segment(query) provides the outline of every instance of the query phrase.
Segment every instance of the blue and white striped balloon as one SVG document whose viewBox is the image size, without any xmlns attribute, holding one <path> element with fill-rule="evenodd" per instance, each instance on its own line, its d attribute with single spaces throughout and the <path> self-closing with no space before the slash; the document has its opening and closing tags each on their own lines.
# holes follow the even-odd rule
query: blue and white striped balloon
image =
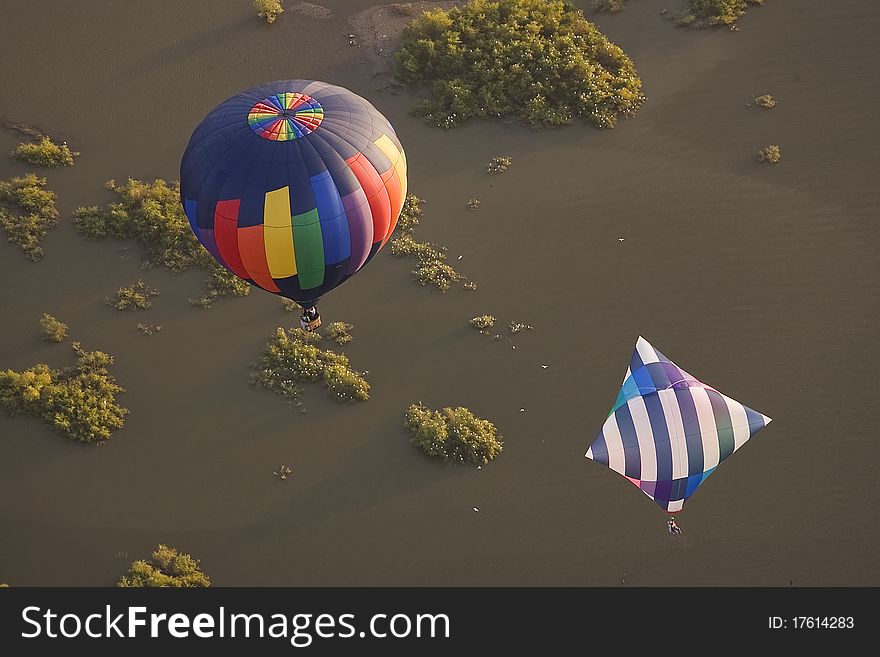
<svg viewBox="0 0 880 657">
<path fill-rule="evenodd" d="M 619 395 L 601 431 L 586 453 L 586 457 L 601 463 L 625 477 L 668 513 L 680 512 L 684 503 L 716 467 L 769 423 L 771 419 L 722 394 L 681 369 L 643 338 L 639 337 Z"/>
</svg>

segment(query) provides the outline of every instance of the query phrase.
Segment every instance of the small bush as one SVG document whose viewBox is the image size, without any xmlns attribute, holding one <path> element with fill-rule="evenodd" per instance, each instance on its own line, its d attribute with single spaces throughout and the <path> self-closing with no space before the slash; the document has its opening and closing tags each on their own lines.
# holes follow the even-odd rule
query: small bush
<svg viewBox="0 0 880 657">
<path fill-rule="evenodd" d="M 44 313 L 40 320 L 40 324 L 44 338 L 52 342 L 59 343 L 68 337 L 69 330 L 67 325 L 48 313 Z"/>
<path fill-rule="evenodd" d="M 406 198 L 399 218 L 396 227 L 397 234 L 409 234 L 419 224 L 423 211 L 421 207 L 425 201 L 414 195 L 409 194 Z"/>
<path fill-rule="evenodd" d="M 608 13 L 617 13 L 623 10 L 626 0 L 593 0 L 592 4 L 593 8 L 597 11 Z"/>
<path fill-rule="evenodd" d="M 264 19 L 269 24 L 273 23 L 284 11 L 282 0 L 254 0 L 254 6 L 257 11 L 258 16 Z"/>
<path fill-rule="evenodd" d="M 758 162 L 765 162 L 769 164 L 777 164 L 781 159 L 781 148 L 777 145 L 770 145 L 758 151 L 757 158 Z"/>
<path fill-rule="evenodd" d="M 476 210 L 479 209 L 481 201 L 477 198 L 470 198 L 467 204 L 468 208 L 472 210 Z"/>
<path fill-rule="evenodd" d="M 509 330 L 512 334 L 517 334 L 524 331 L 529 330 L 533 330 L 532 326 L 522 322 L 515 321 L 511 321 L 508 326 Z"/>
<path fill-rule="evenodd" d="M 396 77 L 403 83 L 427 87 L 431 94 L 415 109 L 428 123 L 448 129 L 473 118 L 517 116 L 525 123 L 535 127 L 569 124 L 576 118 L 603 128 L 613 127 L 620 116 L 634 115 L 644 99 L 635 66 L 622 49 L 610 42 L 569 0 L 471 0 L 463 6 L 425 12 L 405 29 L 397 56 Z"/>
<path fill-rule="evenodd" d="M 323 379 L 328 388 L 341 400 L 358 400 L 365 401 L 369 399 L 370 386 L 362 376 L 350 369 L 346 363 L 335 363 L 325 367 L 323 371 Z"/>
<path fill-rule="evenodd" d="M 134 239 L 146 250 L 148 266 L 159 264 L 178 274 L 191 267 L 203 268 L 209 272 L 208 293 L 195 301 L 195 305 L 210 307 L 213 300 L 223 296 L 246 296 L 250 290 L 250 285 L 218 264 L 192 233 L 189 222 L 181 206 L 179 184 L 158 179 L 150 183 L 130 179 L 123 185 L 118 185 L 112 180 L 107 183 L 107 188 L 119 194 L 120 200 L 103 208 L 92 206 L 79 208 L 74 213 L 74 227 L 82 235 L 96 239 Z"/>
<path fill-rule="evenodd" d="M 465 280 L 464 276 L 447 263 L 439 259 L 433 259 L 425 261 L 420 261 L 416 269 L 412 271 L 413 278 L 422 286 L 432 285 L 442 293 L 447 292 L 454 283 Z"/>
<path fill-rule="evenodd" d="M 322 339 L 319 334 L 298 328 L 285 329 L 278 327 L 270 339 L 251 375 L 251 383 L 259 388 L 269 390 L 288 399 L 295 399 L 298 393 L 296 383 L 311 383 L 321 381 L 341 400 L 368 400 L 370 387 L 367 381 L 349 367 L 349 360 L 345 355 L 321 349 L 315 345 Z"/>
<path fill-rule="evenodd" d="M 65 141 L 60 146 L 56 144 L 47 136 L 43 136 L 38 142 L 27 142 L 19 144 L 12 152 L 12 157 L 36 166 L 50 167 L 73 166 L 75 158 L 81 153 L 71 151 Z"/>
<path fill-rule="evenodd" d="M 512 163 L 512 158 L 508 156 L 497 156 L 492 158 L 487 166 L 487 173 L 494 175 L 500 174 L 506 172 L 510 167 Z"/>
<path fill-rule="evenodd" d="M 410 257 L 418 259 L 418 265 L 411 273 L 414 279 L 422 286 L 432 285 L 442 292 L 448 291 L 454 282 L 467 282 L 467 278 L 445 262 L 447 256 L 445 252 L 437 249 L 429 243 L 417 241 L 412 234 L 414 228 L 418 225 L 423 212 L 420 206 L 426 202 L 414 195 L 408 195 L 397 226 L 398 230 L 389 247 L 389 252 L 396 257 Z"/>
<path fill-rule="evenodd" d="M 689 0 L 688 8 L 676 17 L 677 24 L 685 26 L 690 25 L 701 27 L 720 25 L 730 25 L 744 15 L 749 4 L 762 5 L 765 0 Z"/>
<path fill-rule="evenodd" d="M 150 324 L 138 323 L 137 328 L 143 335 L 147 336 L 151 336 L 156 333 L 161 332 L 163 326 L 159 324 Z"/>
<path fill-rule="evenodd" d="M 18 214 L 0 206 L 0 225 L 6 233 L 9 241 L 19 246 L 32 261 L 39 261 L 44 254 L 40 243 L 44 238 L 49 228 L 57 223 L 58 213 L 55 204 L 55 193 L 45 189 L 47 180 L 32 173 L 21 177 L 15 177 L 5 181 L 0 181 L 0 202 L 13 206 L 22 212 Z"/>
<path fill-rule="evenodd" d="M 439 411 L 427 408 L 421 404 L 412 404 L 405 413 L 404 428 L 411 434 L 411 443 L 423 449 L 427 455 L 441 457 L 444 462 L 481 464 L 485 464 L 500 455 L 503 449 L 502 438 L 492 422 L 479 418 L 466 408 L 462 407 L 451 408 L 447 407 Z"/>
<path fill-rule="evenodd" d="M 481 331 L 488 329 L 493 327 L 495 322 L 495 317 L 491 315 L 483 315 L 472 318 L 470 321 L 471 326 Z"/>
<path fill-rule="evenodd" d="M 74 367 L 57 371 L 42 363 L 21 372 L 10 370 L 0 371 L 0 405 L 13 415 L 20 414 L 40 418 L 52 428 L 73 440 L 94 443 L 108 440 L 113 432 L 123 427 L 128 410 L 117 403 L 116 396 L 124 391 L 107 370 L 113 363 L 113 357 L 101 351 L 90 352 L 82 350 L 79 343 L 72 343 L 78 359 Z"/>
<path fill-rule="evenodd" d="M 116 291 L 115 296 L 105 298 L 106 303 L 121 311 L 132 310 L 146 310 L 152 306 L 151 298 L 159 294 L 158 290 L 148 285 L 143 280 L 138 280 L 129 286 L 121 287 Z"/>
<path fill-rule="evenodd" d="M 772 95 L 766 94 L 754 98 L 754 104 L 763 109 L 771 109 L 777 105 L 777 101 Z"/>
<path fill-rule="evenodd" d="M 126 575 L 122 576 L 118 582 L 118 587 L 172 587 L 189 588 L 210 587 L 210 578 L 200 570 L 199 560 L 188 554 L 182 553 L 173 548 L 160 544 L 152 554 L 150 560 L 137 560 L 132 563 Z"/>
<path fill-rule="evenodd" d="M 282 306 L 284 312 L 299 312 L 302 308 L 298 303 L 292 300 L 285 298 L 281 298 Z"/>
<path fill-rule="evenodd" d="M 353 329 L 353 325 L 342 321 L 337 321 L 328 325 L 327 330 L 328 337 L 338 344 L 341 345 L 346 344 L 352 341 L 354 337 L 349 333 Z"/>
</svg>

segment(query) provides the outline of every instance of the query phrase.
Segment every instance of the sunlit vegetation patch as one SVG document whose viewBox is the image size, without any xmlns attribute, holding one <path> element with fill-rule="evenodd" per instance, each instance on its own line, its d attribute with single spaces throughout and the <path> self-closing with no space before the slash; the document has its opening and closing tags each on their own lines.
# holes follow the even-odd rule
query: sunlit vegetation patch
<svg viewBox="0 0 880 657">
<path fill-rule="evenodd" d="M 214 301 L 220 297 L 233 296 L 244 296 L 250 293 L 250 285 L 212 260 L 212 264 L 209 276 L 206 280 L 208 291 L 205 295 L 197 298 L 189 298 L 188 302 L 191 306 L 210 309 Z"/>
<path fill-rule="evenodd" d="M 424 213 L 422 206 L 426 201 L 412 194 L 407 194 L 401 213 L 396 226 L 396 230 L 401 234 L 409 234 L 420 223 L 420 219 Z"/>
<path fill-rule="evenodd" d="M 0 371 L 0 405 L 12 415 L 25 415 L 40 418 L 52 428 L 73 440 L 90 443 L 98 443 L 108 440 L 113 432 L 123 427 L 128 410 L 117 403 L 116 396 L 124 391 L 109 373 L 108 368 L 114 361 L 113 357 L 101 351 L 84 351 L 78 343 L 72 343 L 78 360 L 75 366 L 57 371 L 44 364 L 38 364 L 22 372 L 10 370 Z"/>
<path fill-rule="evenodd" d="M 58 213 L 55 205 L 56 195 L 45 188 L 47 181 L 31 173 L 21 177 L 14 177 L 8 180 L 0 181 L 0 203 L 14 207 L 18 212 L 6 207 L 0 206 L 0 225 L 7 235 L 8 241 L 18 245 L 31 260 L 38 261 L 43 257 L 43 250 L 40 244 L 50 227 L 57 223 Z"/>
<path fill-rule="evenodd" d="M 525 323 L 517 321 L 511 321 L 508 326 L 509 330 L 511 334 L 517 334 L 524 331 L 528 331 L 533 330 L 534 327 Z"/>
<path fill-rule="evenodd" d="M 11 152 L 12 158 L 37 166 L 49 167 L 72 166 L 80 153 L 71 151 L 66 142 L 59 145 L 53 142 L 50 137 L 43 135 L 37 142 L 22 142 Z"/>
<path fill-rule="evenodd" d="M 764 94 L 756 97 L 753 100 L 754 104 L 763 109 L 770 109 L 774 108 L 777 104 L 777 100 L 773 96 L 768 94 Z"/>
<path fill-rule="evenodd" d="M 200 570 L 200 561 L 188 554 L 180 552 L 176 549 L 160 544 L 152 554 L 150 560 L 137 560 L 132 563 L 126 575 L 122 576 L 118 582 L 118 587 L 161 587 L 194 588 L 207 587 L 211 586 L 209 577 Z"/>
<path fill-rule="evenodd" d="M 512 164 L 512 158 L 508 156 L 497 156 L 492 158 L 487 166 L 487 173 L 494 175 L 500 174 L 506 172 Z"/>
<path fill-rule="evenodd" d="M 352 341 L 353 337 L 350 332 L 354 328 L 352 324 L 340 321 L 336 321 L 328 325 L 327 330 L 328 337 L 338 344 L 341 345 L 346 344 Z"/>
<path fill-rule="evenodd" d="M 147 336 L 151 336 L 161 331 L 164 327 L 160 324 L 152 324 L 138 323 L 137 328 L 143 335 Z"/>
<path fill-rule="evenodd" d="M 424 201 L 414 196 L 407 196 L 395 233 L 396 237 L 391 242 L 388 252 L 397 257 L 408 257 L 415 258 L 419 265 L 411 272 L 414 279 L 422 286 L 432 285 L 441 292 L 447 292 L 454 283 L 466 283 L 467 278 L 446 262 L 447 254 L 444 247 L 442 251 L 430 243 L 417 241 L 412 234 L 414 227 L 418 225 L 423 214 L 421 207 Z"/>
<path fill-rule="evenodd" d="M 777 164 L 781 159 L 781 148 L 777 145 L 769 145 L 759 150 L 757 156 L 758 162 L 762 162 L 770 164 Z"/>
<path fill-rule="evenodd" d="M 298 392 L 297 384 L 322 382 L 340 400 L 358 400 L 365 401 L 369 399 L 370 385 L 360 374 L 351 369 L 347 355 L 321 349 L 317 345 L 321 340 L 320 334 L 303 330 L 297 327 L 289 329 L 278 327 L 270 339 L 251 375 L 251 383 L 259 388 L 269 390 L 291 400 L 296 399 Z"/>
<path fill-rule="evenodd" d="M 411 443 L 421 448 L 430 456 L 440 457 L 444 462 L 458 463 L 485 464 L 500 455 L 503 449 L 503 439 L 492 422 L 476 416 L 465 407 L 447 408 L 438 411 L 425 407 L 420 403 L 411 405 L 405 413 L 404 427 L 411 436 Z"/>
<path fill-rule="evenodd" d="M 74 226 L 80 234 L 93 238 L 135 239 L 146 251 L 148 265 L 161 265 L 176 273 L 192 267 L 198 267 L 209 271 L 208 293 L 196 301 L 204 307 L 209 307 L 214 299 L 224 296 L 244 296 L 250 292 L 249 283 L 238 278 L 217 263 L 194 236 L 180 203 L 179 184 L 157 179 L 151 183 L 131 179 L 119 186 L 111 179 L 106 186 L 119 195 L 119 201 L 101 208 L 94 206 L 78 208 L 74 213 Z"/>
<path fill-rule="evenodd" d="M 477 330 L 482 331 L 492 328 L 496 320 L 495 316 L 489 315 L 476 316 L 470 320 L 470 325 Z"/>
<path fill-rule="evenodd" d="M 744 15 L 749 5 L 763 5 L 765 0 L 689 0 L 687 9 L 680 13 L 675 18 L 678 25 L 701 27 L 720 25 L 731 25 Z"/>
<path fill-rule="evenodd" d="M 48 313 L 44 313 L 41 317 L 40 322 L 41 332 L 46 340 L 57 343 L 61 342 L 68 337 L 69 331 L 68 325 L 62 322 Z"/>
<path fill-rule="evenodd" d="M 431 94 L 415 109 L 428 123 L 447 129 L 473 118 L 515 116 L 534 127 L 570 124 L 576 117 L 602 128 L 614 127 L 619 117 L 633 115 L 644 100 L 636 67 L 623 50 L 609 41 L 569 0 L 472 0 L 462 7 L 425 12 L 405 29 L 397 56 L 396 76 L 404 83 L 427 87 Z"/>
<path fill-rule="evenodd" d="M 302 309 L 300 305 L 296 302 L 292 300 L 285 298 L 281 298 L 282 308 L 284 312 L 298 312 Z"/>
<path fill-rule="evenodd" d="M 269 24 L 273 23 L 284 10 L 282 0 L 254 0 L 254 6 L 259 17 L 264 19 Z"/>
<path fill-rule="evenodd" d="M 624 9 L 626 0 L 593 0 L 592 5 L 595 10 L 606 13 L 618 13 Z"/>
<path fill-rule="evenodd" d="M 476 210 L 479 209 L 481 203 L 479 199 L 475 197 L 470 199 L 469 200 L 467 204 L 468 208 L 472 210 Z"/>
<path fill-rule="evenodd" d="M 139 278 L 135 283 L 119 288 L 113 296 L 105 299 L 106 303 L 121 311 L 130 310 L 146 310 L 152 306 L 152 302 L 151 298 L 159 294 L 158 290 L 147 284 Z"/>
</svg>

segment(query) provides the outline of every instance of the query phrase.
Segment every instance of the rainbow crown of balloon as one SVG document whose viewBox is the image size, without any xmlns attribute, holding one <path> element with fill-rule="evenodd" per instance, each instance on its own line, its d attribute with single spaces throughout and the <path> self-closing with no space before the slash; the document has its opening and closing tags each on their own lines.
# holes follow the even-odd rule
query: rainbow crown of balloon
<svg viewBox="0 0 880 657">
<path fill-rule="evenodd" d="M 281 141 L 300 138 L 311 133 L 321 125 L 324 117 L 323 107 L 315 99 L 300 93 L 287 92 L 273 95 L 255 104 L 248 113 L 248 122 L 253 132 L 266 139 Z"/>
<path fill-rule="evenodd" d="M 208 114 L 194 132 L 181 162 L 181 201 L 195 236 L 219 263 L 238 276 L 263 289 L 303 303 L 312 303 L 359 271 L 389 239 L 401 212 L 407 190 L 405 153 L 389 121 L 365 99 L 341 87 L 317 81 L 288 80 L 255 87 L 229 98 Z"/>
</svg>

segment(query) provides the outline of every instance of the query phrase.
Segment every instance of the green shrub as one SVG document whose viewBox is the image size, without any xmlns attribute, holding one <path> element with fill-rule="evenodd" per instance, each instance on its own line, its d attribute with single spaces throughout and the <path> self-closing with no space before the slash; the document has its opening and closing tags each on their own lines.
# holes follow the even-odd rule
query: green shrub
<svg viewBox="0 0 880 657">
<path fill-rule="evenodd" d="M 341 400 L 358 400 L 365 401 L 369 399 L 370 386 L 363 377 L 349 368 L 347 363 L 334 363 L 325 367 L 323 371 L 323 379 L 328 388 Z"/>
<path fill-rule="evenodd" d="M 146 310 L 152 306 L 151 297 L 159 295 L 158 290 L 146 284 L 143 280 L 140 279 L 126 287 L 120 287 L 116 292 L 114 296 L 105 298 L 106 303 L 121 311 L 130 310 Z"/>
<path fill-rule="evenodd" d="M 681 25 L 694 25 L 700 27 L 719 25 L 731 25 L 745 13 L 749 4 L 762 5 L 765 0 L 689 0 L 688 8 L 676 17 L 676 21 Z"/>
<path fill-rule="evenodd" d="M 67 325 L 48 313 L 44 313 L 41 317 L 40 324 L 44 338 L 52 342 L 60 343 L 67 338 L 69 330 Z"/>
<path fill-rule="evenodd" d="M 39 261 L 44 254 L 40 243 L 44 238 L 49 228 L 57 223 L 58 213 L 55 204 L 55 193 L 45 189 L 47 180 L 31 173 L 21 177 L 16 177 L 0 182 L 0 202 L 13 206 L 21 211 L 20 215 L 9 209 L 0 206 L 0 225 L 6 233 L 9 241 L 19 246 L 32 261 Z"/>
<path fill-rule="evenodd" d="M 164 327 L 160 324 L 150 324 L 138 323 L 137 328 L 143 335 L 147 336 L 151 336 L 155 333 L 161 332 Z"/>
<path fill-rule="evenodd" d="M 775 107 L 777 103 L 777 101 L 773 96 L 768 94 L 764 94 L 754 98 L 753 102 L 758 106 L 764 109 L 771 109 Z"/>
<path fill-rule="evenodd" d="M 353 328 L 352 324 L 340 321 L 336 321 L 328 325 L 327 330 L 328 337 L 329 337 L 338 344 L 342 345 L 350 342 L 354 339 L 350 332 Z"/>
<path fill-rule="evenodd" d="M 341 400 L 369 400 L 370 386 L 364 378 L 350 368 L 347 356 L 327 350 L 323 350 L 316 346 L 321 339 L 320 334 L 303 330 L 297 327 L 286 330 L 279 326 L 270 339 L 251 375 L 251 383 L 259 388 L 269 390 L 288 399 L 295 399 L 298 393 L 296 383 L 311 383 L 322 381 Z"/>
<path fill-rule="evenodd" d="M 130 411 L 116 403 L 116 396 L 124 391 L 106 369 L 113 364 L 113 357 L 101 351 L 90 352 L 82 350 L 79 343 L 72 343 L 78 359 L 74 367 L 56 370 L 42 363 L 21 372 L 10 370 L 0 371 L 0 405 L 13 415 L 21 414 L 40 418 L 55 430 L 74 440 L 93 443 L 108 440 L 114 431 L 123 427 L 125 415 Z"/>
<path fill-rule="evenodd" d="M 282 0 L 254 0 L 254 6 L 259 17 L 264 18 L 267 23 L 270 24 L 274 22 L 280 14 L 284 12 L 283 4 Z"/>
<path fill-rule="evenodd" d="M 395 229 L 398 235 L 411 233 L 414 228 L 419 224 L 423 211 L 421 206 L 425 201 L 414 195 L 407 195 L 399 218 Z"/>
<path fill-rule="evenodd" d="M 595 10 L 607 13 L 617 13 L 623 10 L 626 0 L 593 0 L 592 5 Z"/>
<path fill-rule="evenodd" d="M 404 428 L 411 434 L 411 443 L 421 448 L 430 456 L 438 456 L 446 462 L 481 464 L 485 464 L 500 455 L 503 449 L 503 441 L 492 422 L 479 418 L 466 408 L 462 407 L 451 408 L 447 407 L 439 411 L 427 408 L 421 404 L 412 404 L 405 413 Z"/>
<path fill-rule="evenodd" d="M 418 265 L 411 273 L 413 277 L 421 286 L 432 285 L 442 292 L 446 292 L 454 282 L 464 282 L 468 279 L 446 262 L 446 253 L 437 249 L 429 243 L 417 241 L 412 234 L 414 228 L 418 225 L 423 214 L 421 206 L 425 201 L 413 195 L 408 195 L 397 226 L 396 235 L 390 242 L 389 252 L 396 257 L 410 257 L 418 260 Z"/>
<path fill-rule="evenodd" d="M 432 259 L 428 260 L 420 260 L 416 269 L 412 271 L 413 278 L 422 286 L 432 285 L 443 293 L 447 292 L 451 287 L 453 283 L 465 281 L 465 277 L 442 259 Z"/>
<path fill-rule="evenodd" d="M 529 330 L 533 330 L 532 326 L 522 322 L 515 321 L 511 321 L 508 326 L 509 330 L 512 334 L 517 334 L 524 331 Z"/>
<path fill-rule="evenodd" d="M 781 148 L 777 145 L 770 145 L 758 151 L 757 158 L 758 162 L 765 162 L 769 164 L 777 164 L 781 159 Z"/>
<path fill-rule="evenodd" d="M 198 267 L 209 271 L 208 293 L 194 302 L 207 308 L 215 298 L 223 296 L 245 296 L 250 292 L 250 286 L 217 263 L 206 249 L 202 247 L 193 233 L 180 203 L 179 184 L 158 179 L 150 183 L 130 179 L 122 186 L 110 180 L 106 187 L 119 194 L 120 200 L 105 207 L 81 207 L 74 212 L 74 226 L 80 234 L 92 238 L 135 239 L 146 251 L 149 265 L 159 264 L 177 273 L 192 267 Z"/>
<path fill-rule="evenodd" d="M 493 327 L 495 322 L 495 317 L 491 315 L 484 315 L 472 318 L 470 321 L 471 326 L 481 331 L 488 329 Z"/>
<path fill-rule="evenodd" d="M 71 151 L 65 141 L 60 146 L 56 144 L 47 136 L 43 136 L 38 142 L 28 142 L 20 143 L 12 152 L 12 157 L 36 166 L 50 167 L 69 166 L 74 165 L 74 159 L 81 153 Z"/>
<path fill-rule="evenodd" d="M 508 156 L 497 156 L 492 158 L 487 166 L 487 172 L 491 175 L 495 175 L 506 172 L 510 167 L 512 163 L 512 158 Z"/>
<path fill-rule="evenodd" d="M 576 117 L 600 127 L 614 127 L 619 116 L 633 115 L 644 100 L 639 79 L 633 63 L 619 47 L 613 44 L 568 0 L 472 0 L 463 6 L 425 12 L 405 29 L 397 56 L 396 76 L 404 83 L 430 87 L 430 96 L 415 110 L 430 123 L 448 129 L 472 118 L 515 116 L 535 127 L 568 124 Z"/>
<path fill-rule="evenodd" d="M 127 574 L 121 577 L 117 587 L 172 587 L 189 588 L 210 587 L 210 578 L 200 570 L 199 560 L 188 554 L 182 553 L 173 548 L 160 544 L 152 554 L 150 560 L 137 560 L 132 563 Z"/>
</svg>

